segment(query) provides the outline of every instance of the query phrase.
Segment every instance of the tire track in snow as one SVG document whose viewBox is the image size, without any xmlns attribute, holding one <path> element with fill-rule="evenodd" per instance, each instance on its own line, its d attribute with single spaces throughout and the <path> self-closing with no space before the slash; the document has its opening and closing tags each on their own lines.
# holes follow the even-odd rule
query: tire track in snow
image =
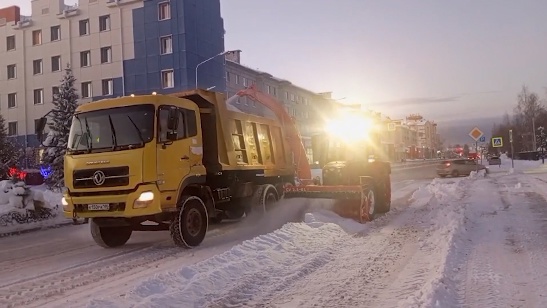
<svg viewBox="0 0 547 308">
<path fill-rule="evenodd" d="M 461 282 L 459 288 L 463 291 L 464 307 L 547 307 L 541 285 L 546 281 L 547 262 L 543 259 L 536 257 L 545 252 L 546 241 L 539 243 L 530 236 L 536 228 L 530 207 L 539 204 L 543 204 L 543 215 L 547 213 L 545 200 L 538 200 L 537 194 L 523 193 L 521 187 L 531 188 L 526 182 L 521 185 L 515 176 L 506 176 L 495 179 L 485 191 L 495 191 L 501 201 L 488 204 L 482 204 L 480 209 L 475 209 L 476 217 L 472 217 L 473 222 L 467 224 L 468 232 L 466 240 L 470 242 L 465 249 L 471 252 L 462 267 L 466 269 L 459 274 Z"/>
</svg>

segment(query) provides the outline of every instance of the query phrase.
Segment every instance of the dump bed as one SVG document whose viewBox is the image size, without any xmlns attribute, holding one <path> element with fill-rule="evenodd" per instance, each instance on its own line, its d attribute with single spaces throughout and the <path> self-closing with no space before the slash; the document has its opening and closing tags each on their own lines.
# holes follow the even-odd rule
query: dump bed
<svg viewBox="0 0 547 308">
<path fill-rule="evenodd" d="M 200 90 L 191 90 L 189 91 L 175 93 L 170 95 L 182 98 L 189 99 L 198 105 L 200 109 L 204 154 L 203 162 L 209 172 L 215 173 L 224 170 L 252 170 L 263 169 L 266 176 L 290 175 L 294 173 L 294 166 L 292 162 L 292 156 L 282 128 L 281 122 L 268 110 L 264 110 L 263 106 L 249 107 L 258 109 L 254 114 L 239 107 L 244 105 L 238 103 L 237 99 L 227 99 L 222 93 Z M 258 115 L 261 112 L 263 116 Z"/>
</svg>

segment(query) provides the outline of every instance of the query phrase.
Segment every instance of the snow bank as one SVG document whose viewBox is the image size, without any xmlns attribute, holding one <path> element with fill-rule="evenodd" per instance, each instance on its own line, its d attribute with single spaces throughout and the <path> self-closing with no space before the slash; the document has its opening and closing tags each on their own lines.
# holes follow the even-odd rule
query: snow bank
<svg viewBox="0 0 547 308">
<path fill-rule="evenodd" d="M 68 221 L 62 214 L 62 208 L 60 204 L 61 195 L 50 191 L 41 186 L 32 187 L 27 191 L 23 182 L 15 183 L 8 181 L 0 181 L 0 235 L 9 233 L 18 232 L 34 229 L 53 226 L 64 223 Z"/>
</svg>

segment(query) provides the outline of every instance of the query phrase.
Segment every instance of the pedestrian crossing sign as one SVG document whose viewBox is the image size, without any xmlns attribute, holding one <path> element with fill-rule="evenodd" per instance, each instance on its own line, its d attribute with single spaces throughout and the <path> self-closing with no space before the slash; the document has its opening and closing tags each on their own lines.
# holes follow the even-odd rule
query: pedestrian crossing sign
<svg viewBox="0 0 547 308">
<path fill-rule="evenodd" d="M 502 137 L 493 137 L 492 139 L 492 143 L 493 147 L 497 148 L 499 147 L 503 147 L 503 144 Z"/>
</svg>

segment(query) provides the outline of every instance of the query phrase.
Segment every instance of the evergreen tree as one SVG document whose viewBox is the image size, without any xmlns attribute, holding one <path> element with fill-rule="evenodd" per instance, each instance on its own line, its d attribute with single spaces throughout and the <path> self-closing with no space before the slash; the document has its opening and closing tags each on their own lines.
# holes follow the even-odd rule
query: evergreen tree
<svg viewBox="0 0 547 308">
<path fill-rule="evenodd" d="M 18 150 L 8 136 L 6 129 L 4 117 L 0 113 L 0 179 L 5 179 L 9 178 L 8 173 L 10 167 L 15 167 L 17 164 L 19 156 L 19 152 Z"/>
<path fill-rule="evenodd" d="M 54 108 L 52 109 L 51 116 L 52 121 L 48 125 L 50 131 L 44 143 L 47 147 L 42 158 L 44 164 L 50 166 L 52 172 L 46 180 L 46 183 L 50 189 L 59 190 L 64 186 L 64 156 L 66 152 L 70 128 L 72 123 L 72 118 L 78 105 L 78 101 L 79 97 L 74 86 L 76 80 L 69 65 L 67 65 L 64 76 L 59 89 L 59 93 L 53 95 L 53 102 Z"/>
</svg>

